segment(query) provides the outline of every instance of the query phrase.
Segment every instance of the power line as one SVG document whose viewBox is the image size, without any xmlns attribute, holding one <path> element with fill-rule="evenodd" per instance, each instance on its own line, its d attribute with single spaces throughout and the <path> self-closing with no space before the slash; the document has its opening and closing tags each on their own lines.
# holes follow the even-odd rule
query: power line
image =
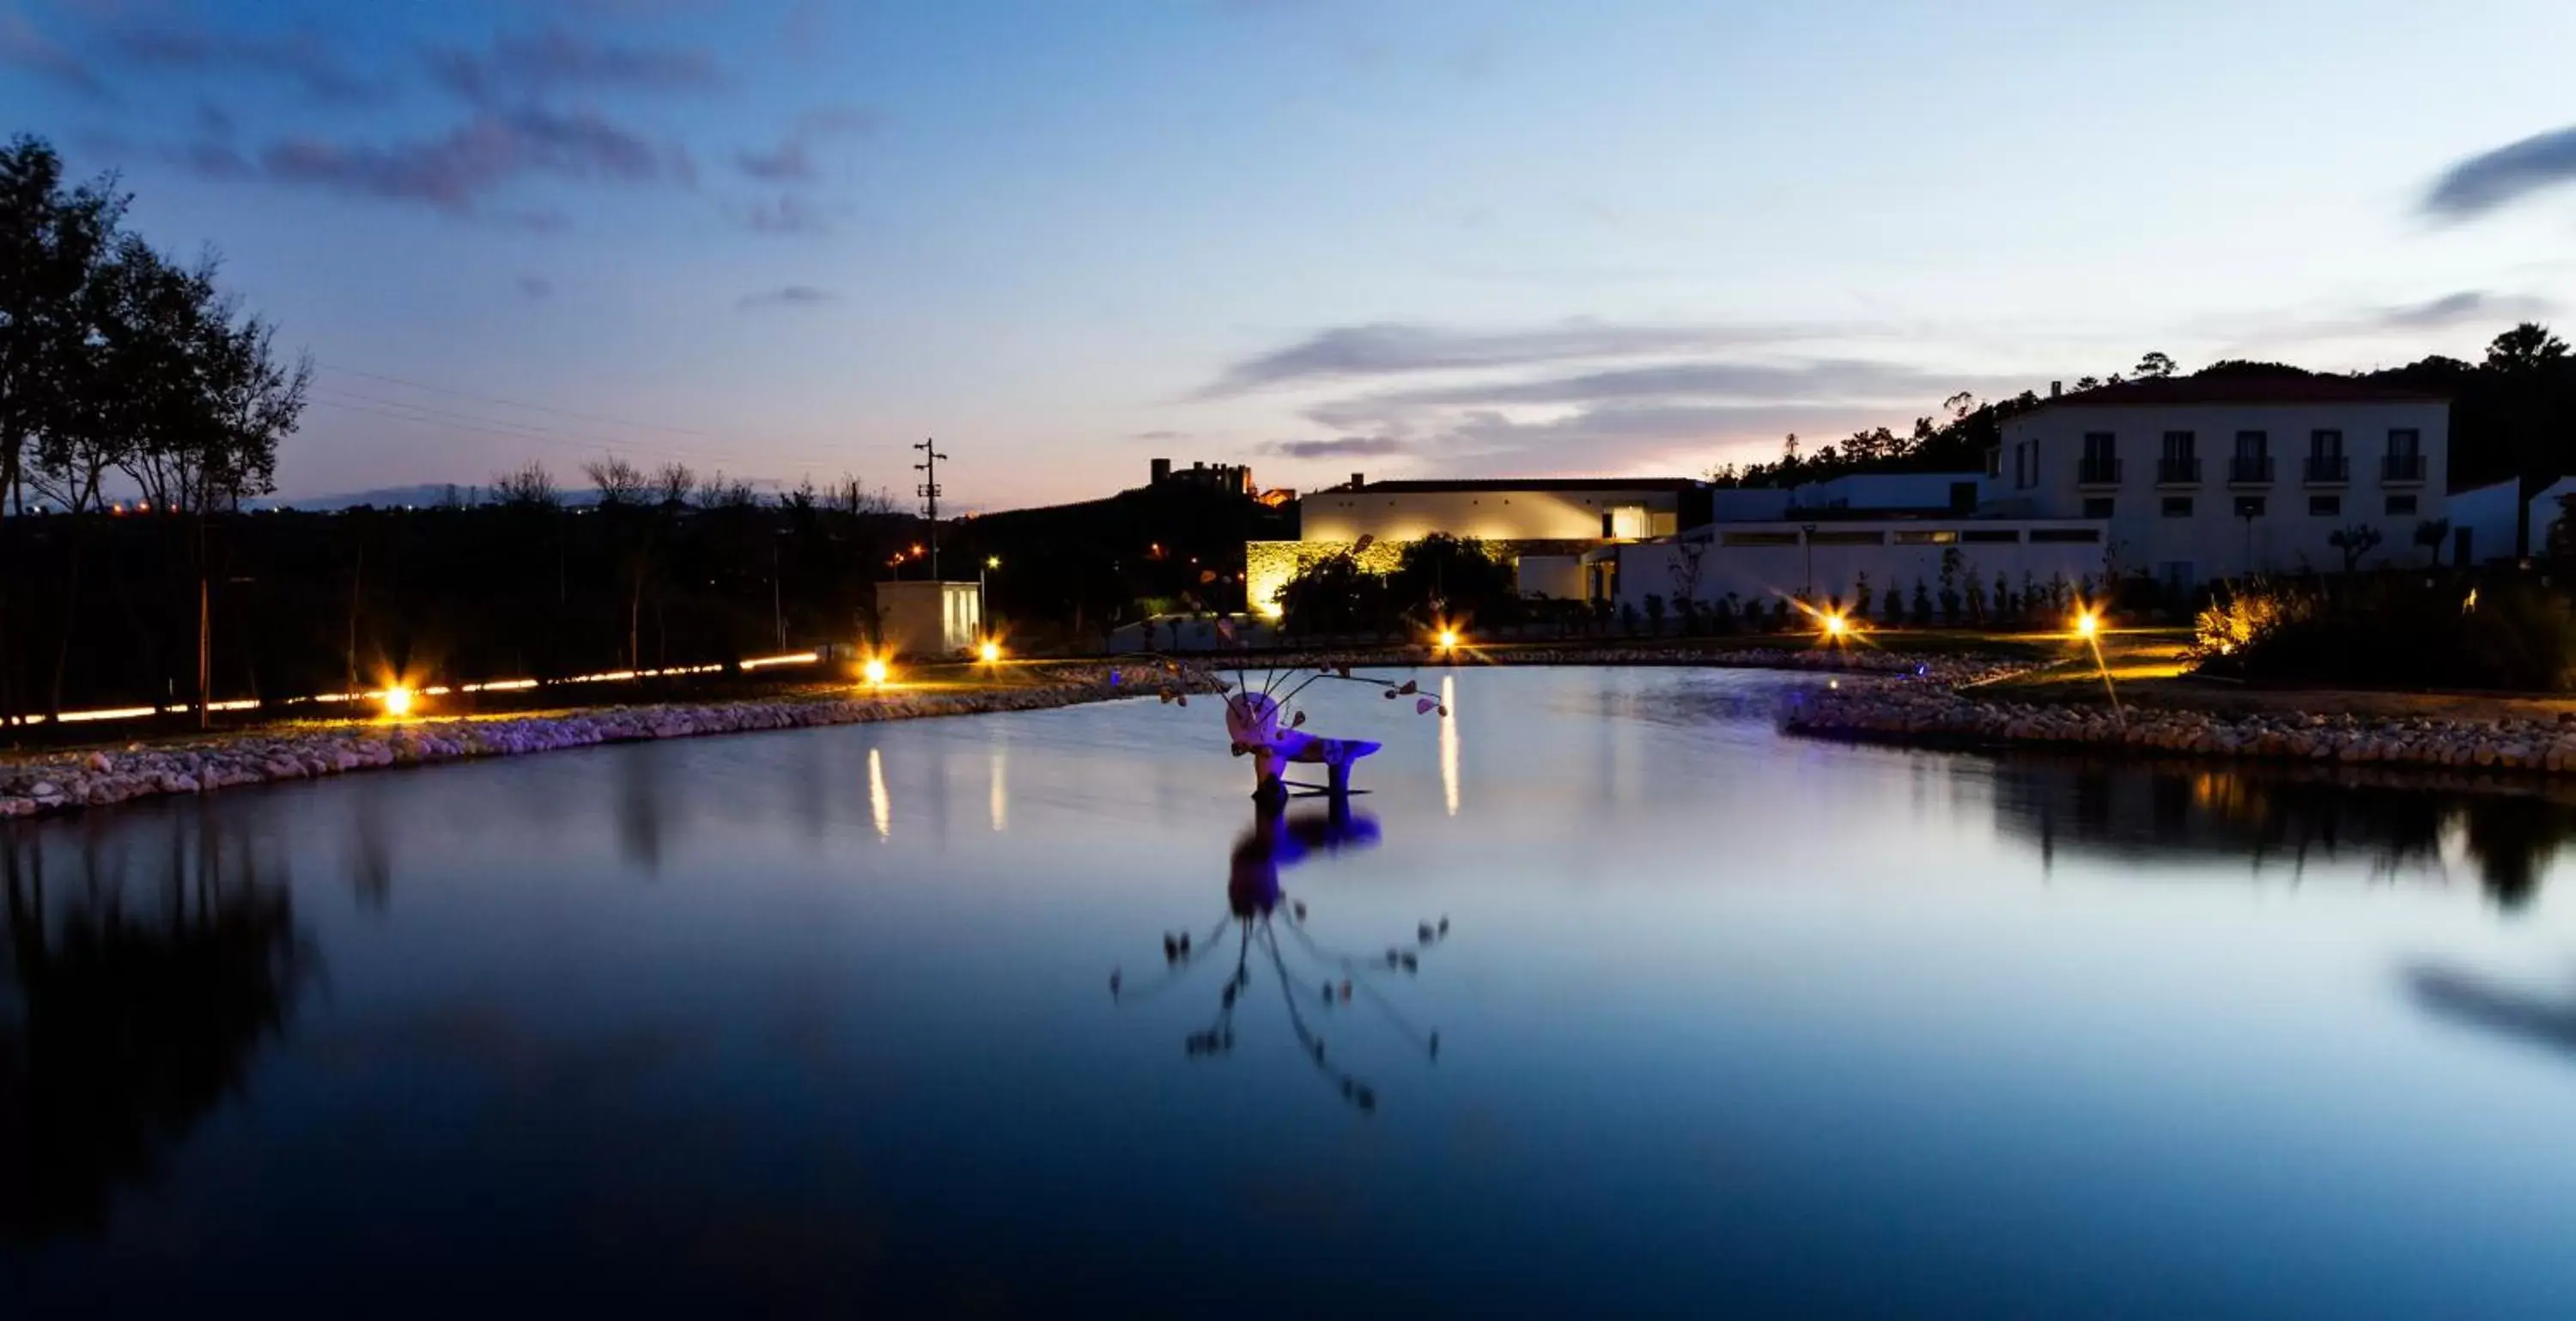
<svg viewBox="0 0 2576 1321">
<path fill-rule="evenodd" d="M 323 369 L 417 389 L 562 416 L 631 427 L 670 432 L 704 438 L 705 433 L 685 428 L 638 422 L 606 415 L 592 414 L 539 405 L 401 378 L 326 362 L 316 362 Z"/>
</svg>

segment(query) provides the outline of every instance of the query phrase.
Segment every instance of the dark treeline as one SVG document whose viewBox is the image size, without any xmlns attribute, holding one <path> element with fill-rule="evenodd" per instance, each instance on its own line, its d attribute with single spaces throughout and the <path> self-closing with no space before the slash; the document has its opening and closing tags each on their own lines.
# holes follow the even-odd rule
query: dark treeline
<svg viewBox="0 0 2576 1321">
<path fill-rule="evenodd" d="M 2576 473 L 2576 361 L 2567 344 L 2540 324 L 2524 323 L 2495 337 L 2477 363 L 2436 355 L 2401 367 L 2356 375 L 2356 379 L 2451 399 L 2449 481 L 2454 491 L 2520 477 L 2526 497 L 2559 477 Z M 1791 435 L 1776 462 L 1720 466 L 1708 475 L 1723 486 L 1784 487 L 1860 472 L 1973 471 L 1982 469 L 2005 421 L 2040 407 L 2047 401 L 2034 390 L 2004 399 L 1981 401 L 1963 392 L 1944 401 L 1941 418 L 1920 417 L 1909 435 L 1881 427 L 1807 450 Z M 2177 364 L 2164 353 L 2148 353 L 2128 372 L 2072 381 L 2075 392 L 2134 379 L 2176 376 Z M 2225 359 L 2189 375 L 2314 375 L 2287 364 Z"/>
<path fill-rule="evenodd" d="M 0 149 L 0 508 L 12 517 L 0 521 L 0 719 L 40 706 L 33 684 L 50 653 L 58 677 L 70 670 L 59 628 L 45 629 L 42 619 L 92 613 L 93 559 L 110 553 L 92 545 L 112 482 L 130 486 L 162 519 L 152 540 L 153 577 L 168 607 L 154 614 L 194 611 L 210 594 L 209 526 L 215 516 L 271 489 L 278 439 L 294 429 L 305 402 L 311 364 L 280 365 L 272 348 L 273 328 L 218 289 L 216 257 L 181 266 L 123 227 L 127 199 L 111 177 L 66 188 L 60 160 L 47 144 L 22 136 Z M 188 630 L 187 693 L 202 688 L 203 627 Z M 32 503 L 66 511 L 40 539 L 23 516 Z"/>
<path fill-rule="evenodd" d="M 504 479 L 505 501 L 471 507 L 227 514 L 201 519 L 154 515 L 26 517 L 6 521 L 14 560 L 28 569 L 21 588 L 22 635 L 10 656 L 35 712 L 187 699 L 194 693 L 199 625 L 192 553 L 201 540 L 207 572 L 209 667 L 214 700 L 300 696 L 400 680 L 417 685 L 503 678 L 555 679 L 616 669 L 706 664 L 865 636 L 873 582 L 919 533 L 917 520 L 891 513 L 886 499 L 850 488 L 757 501 L 742 487 L 693 483 L 677 499 L 655 489 L 604 488 L 598 504 L 576 509 L 558 498 L 534 465 Z M 688 481 L 685 469 L 665 468 L 655 481 Z"/>
</svg>

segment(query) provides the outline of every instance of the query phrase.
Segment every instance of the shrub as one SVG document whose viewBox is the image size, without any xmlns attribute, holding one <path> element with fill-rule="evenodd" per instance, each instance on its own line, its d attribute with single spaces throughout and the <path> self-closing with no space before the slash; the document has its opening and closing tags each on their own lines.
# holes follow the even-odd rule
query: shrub
<svg viewBox="0 0 2576 1321">
<path fill-rule="evenodd" d="M 2472 589 L 2463 583 L 2408 574 L 2379 574 L 2318 583 L 2253 583 L 2215 601 L 2198 616 L 2193 656 L 2203 670 L 2259 679 L 2375 686 L 2564 691 L 2576 666 L 2576 613 L 2558 592 L 2525 581 L 2502 581 Z"/>
</svg>

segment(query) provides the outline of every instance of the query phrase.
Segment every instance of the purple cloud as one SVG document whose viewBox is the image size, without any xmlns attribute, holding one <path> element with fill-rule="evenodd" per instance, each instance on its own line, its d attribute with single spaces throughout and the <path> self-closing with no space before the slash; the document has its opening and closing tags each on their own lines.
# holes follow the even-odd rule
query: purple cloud
<svg viewBox="0 0 2576 1321">
<path fill-rule="evenodd" d="M 747 148 L 736 155 L 736 165 L 749 177 L 771 182 L 814 180 L 818 173 L 810 148 L 820 138 L 846 134 L 861 134 L 872 131 L 877 121 L 874 112 L 858 107 L 832 107 L 803 114 L 774 148 Z"/>
<path fill-rule="evenodd" d="M 111 95 L 94 72 L 66 49 L 35 28 L 25 15 L 12 8 L 0 8 L 0 66 L 19 68 L 47 78 L 86 95 L 105 101 Z"/>
<path fill-rule="evenodd" d="M 1399 438 L 1382 436 L 1349 436 L 1329 439 L 1273 441 L 1263 447 L 1265 453 L 1296 459 L 1379 456 L 1407 453 L 1414 449 L 1411 444 Z"/>
<path fill-rule="evenodd" d="M 2447 220 L 2473 219 L 2552 186 L 2576 182 L 2576 125 L 2536 135 L 2461 160 L 2444 173 L 2426 196 L 2422 209 L 2435 216 Z"/>
<path fill-rule="evenodd" d="M 1829 328 L 1624 325 L 1579 319 L 1530 330 L 1471 331 L 1404 323 L 1378 323 L 1330 328 L 1291 345 L 1235 363 L 1198 395 L 1202 398 L 1221 398 L 1275 386 L 1436 371 L 1492 368 L 1709 350 L 1713 348 L 1765 344 L 1829 334 Z"/>
<path fill-rule="evenodd" d="M 732 82 L 708 52 L 692 49 L 627 45 L 598 41 L 550 26 L 525 35 L 497 37 L 488 51 L 478 53 L 449 49 L 429 56 L 431 75 L 450 91 L 477 103 L 532 97 L 567 88 L 606 89 L 654 92 L 699 92 L 727 87 Z"/>
<path fill-rule="evenodd" d="M 738 212 L 743 223 L 755 231 L 779 234 L 814 234 L 830 232 L 833 227 L 831 219 L 824 211 L 799 196 L 786 194 L 771 202 L 754 203 Z"/>
<path fill-rule="evenodd" d="M 838 294 L 812 286 L 802 285 L 790 285 L 774 289 L 747 294 L 737 301 L 737 308 L 741 310 L 755 310 L 781 308 L 810 308 L 838 302 Z"/>
<path fill-rule="evenodd" d="M 289 139 L 269 147 L 258 159 L 258 172 L 274 180 L 393 200 L 418 202 L 458 214 L 473 214 L 486 196 L 527 175 L 650 184 L 667 178 L 687 182 L 694 172 L 678 149 L 661 147 L 592 113 L 525 109 L 508 113 L 480 113 L 442 137 L 380 145 L 339 143 L 312 138 Z"/>
<path fill-rule="evenodd" d="M 156 26 L 119 26 L 109 30 L 109 45 L 126 61 L 149 68 L 209 72 L 240 71 L 276 76 L 298 84 L 317 99 L 345 102 L 373 99 L 382 89 L 348 67 L 328 43 L 309 33 L 270 37 L 218 33 L 194 27 Z"/>
</svg>

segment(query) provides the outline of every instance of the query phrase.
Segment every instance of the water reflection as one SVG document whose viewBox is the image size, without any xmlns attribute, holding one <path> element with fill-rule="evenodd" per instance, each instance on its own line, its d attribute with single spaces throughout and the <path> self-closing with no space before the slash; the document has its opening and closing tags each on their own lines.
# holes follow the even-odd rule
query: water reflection
<svg viewBox="0 0 2576 1321">
<path fill-rule="evenodd" d="M 881 841 L 890 839 L 890 798 L 886 786 L 880 750 L 871 746 L 868 753 L 869 800 L 872 820 L 876 834 Z"/>
<path fill-rule="evenodd" d="M 153 1183 L 165 1158 L 218 1103 L 241 1090 L 247 1066 L 260 1045 L 282 1031 L 316 962 L 296 927 L 284 869 L 242 835 L 225 833 L 218 817 L 191 812 L 162 815 L 158 840 L 136 819 L 80 834 L 77 848 L 47 848 L 33 832 L 0 834 L 0 887 L 5 887 L 9 1001 L 0 1013 L 0 1237 L 17 1242 L 104 1231 L 117 1189 Z"/>
<path fill-rule="evenodd" d="M 1447 815 L 1457 816 L 1460 808 L 1460 749 L 1454 675 L 1445 675 L 1442 679 L 1440 704 L 1439 761 L 1443 792 Z"/>
<path fill-rule="evenodd" d="M 2484 888 L 2501 907 L 2527 906 L 2561 845 L 2576 834 L 2576 803 L 2562 786 L 2504 782 L 2488 777 L 2431 777 L 2350 770 L 2198 768 L 2122 765 L 2084 759 L 2017 758 L 1992 766 L 1999 826 L 2007 834 L 2036 841 L 2046 855 L 2068 848 L 2142 862 L 2202 863 L 2215 854 L 2243 856 L 2255 869 L 2286 862 L 2294 873 L 2312 857 L 2366 856 L 2379 874 L 2394 876 L 2411 869 L 2440 873 L 2452 857 L 2473 864 Z"/>
<path fill-rule="evenodd" d="M 1289 1024 L 1303 1052 L 1342 1098 L 1365 1113 L 1376 1110 L 1374 1086 L 1329 1059 L 1325 1039 L 1306 1015 L 1310 1005 L 1320 1019 L 1363 1001 L 1430 1061 L 1438 1059 L 1439 1033 L 1418 1028 L 1377 985 L 1377 978 L 1418 973 L 1422 953 L 1446 940 L 1450 924 L 1446 916 L 1418 923 L 1410 945 L 1389 945 L 1381 955 L 1339 951 L 1318 944 L 1307 930 L 1307 903 L 1285 897 L 1279 873 L 1314 856 L 1371 847 L 1381 839 L 1377 821 L 1337 798 L 1327 807 L 1290 813 L 1281 804 L 1257 807 L 1253 821 L 1229 851 L 1225 913 L 1203 937 L 1184 929 L 1163 935 L 1164 976 L 1140 988 L 1126 988 L 1122 972 L 1111 973 L 1111 995 L 1122 1005 L 1134 1005 L 1178 988 L 1201 963 L 1222 963 L 1228 928 L 1235 928 L 1233 968 L 1220 987 L 1214 1019 L 1185 1037 L 1185 1052 L 1192 1058 L 1222 1057 L 1235 1049 L 1234 1014 L 1253 986 L 1256 967 L 1265 963 L 1274 975 Z M 1309 968 L 1293 972 L 1278 934 L 1283 928 Z"/>
</svg>

